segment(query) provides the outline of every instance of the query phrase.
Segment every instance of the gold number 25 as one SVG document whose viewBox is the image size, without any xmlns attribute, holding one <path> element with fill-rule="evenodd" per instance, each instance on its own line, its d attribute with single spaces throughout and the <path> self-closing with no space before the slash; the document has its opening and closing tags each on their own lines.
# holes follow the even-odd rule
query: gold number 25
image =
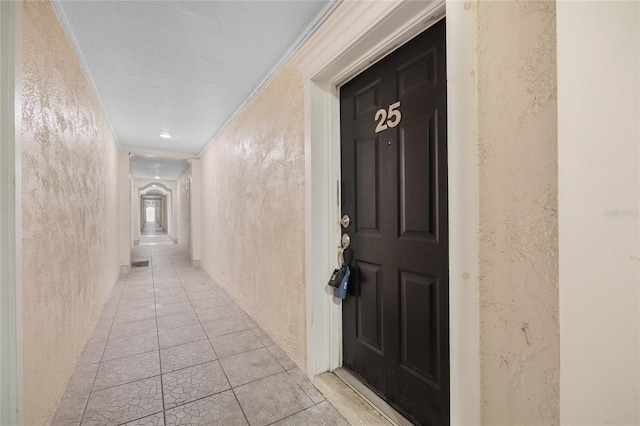
<svg viewBox="0 0 640 426">
<path fill-rule="evenodd" d="M 396 109 L 400 107 L 400 101 L 391 104 L 388 108 L 388 112 L 384 109 L 380 109 L 376 112 L 374 117 L 374 121 L 379 121 L 374 132 L 377 133 L 386 130 L 387 128 L 391 128 L 395 127 L 400 123 L 402 116 L 400 110 Z"/>
</svg>

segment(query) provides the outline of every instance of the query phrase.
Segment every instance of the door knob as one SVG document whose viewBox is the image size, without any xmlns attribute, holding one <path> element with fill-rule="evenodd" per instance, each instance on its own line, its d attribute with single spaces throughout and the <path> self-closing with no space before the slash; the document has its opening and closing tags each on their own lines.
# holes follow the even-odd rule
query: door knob
<svg viewBox="0 0 640 426">
<path fill-rule="evenodd" d="M 342 241 L 341 239 L 342 244 L 342 248 L 347 249 L 350 245 L 351 240 L 349 235 L 345 233 L 345 234 L 342 235 Z"/>
<path fill-rule="evenodd" d="M 341 219 L 340 222 L 342 226 L 342 227 L 346 229 L 350 224 L 350 218 L 349 216 L 345 214 Z"/>
</svg>

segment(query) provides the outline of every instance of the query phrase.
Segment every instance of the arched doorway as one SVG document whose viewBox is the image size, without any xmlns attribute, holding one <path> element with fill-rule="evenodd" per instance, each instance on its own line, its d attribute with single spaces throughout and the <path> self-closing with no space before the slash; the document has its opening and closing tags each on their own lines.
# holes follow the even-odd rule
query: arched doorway
<svg viewBox="0 0 640 426">
<path fill-rule="evenodd" d="M 150 183 L 138 189 L 138 199 L 136 205 L 136 211 L 134 214 L 135 239 L 140 244 L 160 242 L 172 242 L 174 233 L 173 216 L 173 191 L 161 183 Z"/>
</svg>

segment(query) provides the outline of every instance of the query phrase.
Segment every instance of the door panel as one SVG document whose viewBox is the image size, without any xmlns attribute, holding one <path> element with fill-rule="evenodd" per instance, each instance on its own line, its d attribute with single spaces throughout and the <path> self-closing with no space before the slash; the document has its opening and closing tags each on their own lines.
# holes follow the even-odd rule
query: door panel
<svg viewBox="0 0 640 426">
<path fill-rule="evenodd" d="M 367 138 L 356 141 L 355 167 L 356 169 L 356 192 L 357 196 L 356 203 L 358 232 L 362 232 L 376 234 L 381 234 L 378 221 L 380 208 L 379 197 L 380 188 L 379 181 L 379 138 L 375 138 Z"/>
<path fill-rule="evenodd" d="M 372 350 L 376 351 L 381 355 L 383 354 L 382 329 L 382 308 L 383 304 L 382 283 L 382 275 L 381 266 L 361 261 L 358 262 L 360 289 L 360 293 L 357 299 L 357 317 L 358 331 L 357 338 L 364 344 L 369 346 Z"/>
<path fill-rule="evenodd" d="M 439 346 L 438 337 L 438 308 L 437 304 L 438 296 L 438 286 L 436 277 L 404 271 L 400 271 L 400 364 L 403 369 L 414 374 L 424 381 L 429 381 L 436 385 L 438 381 L 438 350 Z"/>
<path fill-rule="evenodd" d="M 399 169 L 400 201 L 399 207 L 400 221 L 400 238 L 420 238 L 434 241 L 437 232 L 435 207 L 437 203 L 436 198 L 436 182 L 432 173 L 436 170 L 435 160 L 435 150 L 433 132 L 435 128 L 434 117 L 432 114 L 429 118 L 421 117 L 415 121 L 406 123 L 399 128 L 399 154 L 400 162 Z"/>
<path fill-rule="evenodd" d="M 445 22 L 441 21 L 346 84 L 341 89 L 342 210 L 353 219 L 351 225 L 343 231 L 351 236 L 351 244 L 345 259 L 354 268 L 348 296 L 343 303 L 343 364 L 375 391 L 416 423 L 426 425 L 445 425 L 449 422 L 448 234 L 447 197 Z"/>
<path fill-rule="evenodd" d="M 380 107 L 380 90 L 379 92 L 380 79 L 376 79 L 359 90 L 355 95 L 354 112 L 354 120 L 357 120 L 361 117 L 369 117 L 369 115 L 374 114 Z"/>
<path fill-rule="evenodd" d="M 398 71 L 399 92 L 400 96 L 410 95 L 422 85 L 422 90 L 437 85 L 436 60 L 436 48 L 431 48 L 424 52 L 419 54 L 404 64 L 397 67 Z"/>
</svg>

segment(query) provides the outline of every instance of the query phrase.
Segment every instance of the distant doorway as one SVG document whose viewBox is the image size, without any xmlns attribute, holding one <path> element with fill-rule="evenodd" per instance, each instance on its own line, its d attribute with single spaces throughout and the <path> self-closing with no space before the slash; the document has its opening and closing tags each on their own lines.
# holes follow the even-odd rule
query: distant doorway
<svg viewBox="0 0 640 426">
<path fill-rule="evenodd" d="M 167 197 L 160 195 L 143 195 L 141 198 L 140 219 L 142 223 L 139 245 L 150 244 L 169 244 L 173 242 L 167 231 L 167 205 L 168 207 Z"/>
<path fill-rule="evenodd" d="M 146 221 L 151 222 L 152 222 L 156 221 L 155 212 L 155 208 L 151 207 L 147 207 L 146 210 Z"/>
<path fill-rule="evenodd" d="M 162 233 L 168 239 L 173 242 L 177 232 L 175 208 L 174 203 L 173 190 L 162 183 L 152 182 L 138 188 L 138 200 L 132 206 L 132 213 L 131 217 L 133 230 L 133 245 L 140 244 L 140 240 L 143 235 L 149 235 L 149 232 L 158 233 Z M 153 210 L 152 215 L 149 209 Z"/>
</svg>

